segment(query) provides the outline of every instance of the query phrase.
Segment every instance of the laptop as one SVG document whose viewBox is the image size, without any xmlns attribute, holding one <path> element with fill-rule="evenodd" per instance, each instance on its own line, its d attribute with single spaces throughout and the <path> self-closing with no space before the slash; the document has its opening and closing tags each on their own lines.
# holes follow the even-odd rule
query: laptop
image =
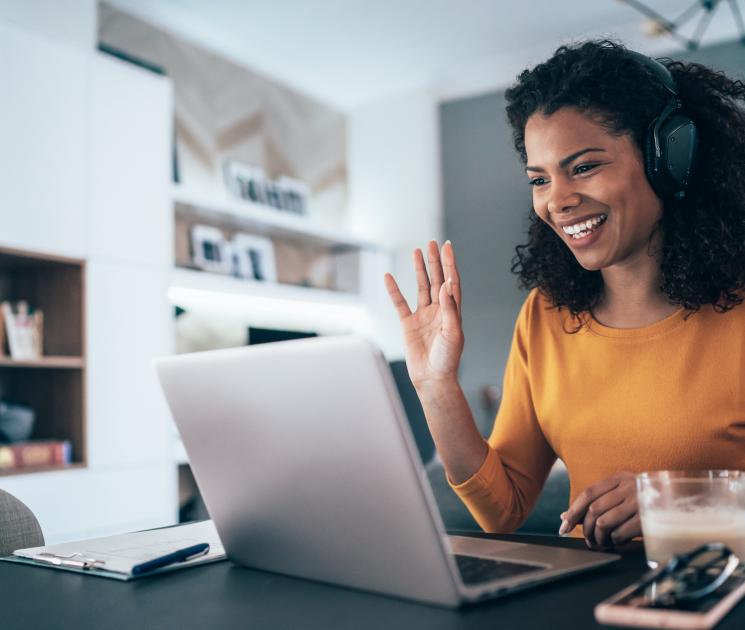
<svg viewBox="0 0 745 630">
<path fill-rule="evenodd" d="M 370 342 L 354 335 L 292 341 L 155 359 L 156 371 L 187 452 L 194 475 L 229 559 L 239 565 L 449 607 L 499 596 L 560 577 L 601 566 L 618 559 L 618 555 L 446 534 L 389 368 L 381 352 Z"/>
</svg>

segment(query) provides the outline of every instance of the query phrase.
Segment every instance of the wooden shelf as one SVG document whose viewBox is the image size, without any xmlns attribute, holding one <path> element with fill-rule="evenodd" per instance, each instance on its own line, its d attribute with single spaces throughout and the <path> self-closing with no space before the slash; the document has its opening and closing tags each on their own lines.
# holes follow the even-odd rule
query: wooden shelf
<svg viewBox="0 0 745 630">
<path fill-rule="evenodd" d="M 81 369 L 85 367 L 85 362 L 82 357 L 68 356 L 44 356 L 38 359 L 24 360 L 18 360 L 5 356 L 0 356 L 0 367 L 25 368 L 71 369 Z"/>
<path fill-rule="evenodd" d="M 0 477 L 18 475 L 23 475 L 36 473 L 53 472 L 65 471 L 69 470 L 82 469 L 86 467 L 86 464 L 77 462 L 65 465 L 38 467 L 27 467 L 8 470 L 0 470 Z"/>
</svg>

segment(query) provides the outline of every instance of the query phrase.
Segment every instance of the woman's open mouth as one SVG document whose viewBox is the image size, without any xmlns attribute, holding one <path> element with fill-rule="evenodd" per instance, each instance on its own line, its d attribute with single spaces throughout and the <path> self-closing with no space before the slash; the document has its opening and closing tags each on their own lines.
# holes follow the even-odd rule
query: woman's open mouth
<svg viewBox="0 0 745 630">
<path fill-rule="evenodd" d="M 563 232 L 572 238 L 573 243 L 580 244 L 589 239 L 594 234 L 595 234 L 607 219 L 607 214 L 602 213 L 592 218 L 562 227 Z"/>
</svg>

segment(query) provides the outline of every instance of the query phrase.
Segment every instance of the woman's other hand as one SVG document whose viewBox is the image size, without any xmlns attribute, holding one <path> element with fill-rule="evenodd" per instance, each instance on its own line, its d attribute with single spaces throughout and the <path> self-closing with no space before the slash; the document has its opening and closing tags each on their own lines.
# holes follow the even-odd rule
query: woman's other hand
<svg viewBox="0 0 745 630">
<path fill-rule="evenodd" d="M 464 343 L 461 321 L 461 287 L 452 245 L 448 240 L 439 251 L 436 241 L 431 241 L 427 248 L 429 273 L 425 264 L 423 252 L 418 248 L 412 253 L 418 288 L 416 309 L 413 313 L 392 275 L 386 274 L 385 279 L 386 287 L 401 322 L 404 337 L 407 366 L 411 380 L 418 390 L 443 383 L 455 381 Z"/>
<path fill-rule="evenodd" d="M 637 499 L 635 474 L 630 472 L 621 472 L 588 487 L 576 498 L 569 510 L 561 515 L 562 521 L 561 534 L 569 532 L 578 524 L 582 524 L 584 537 L 589 547 L 595 549 L 602 549 L 621 545 L 642 534 Z"/>
</svg>

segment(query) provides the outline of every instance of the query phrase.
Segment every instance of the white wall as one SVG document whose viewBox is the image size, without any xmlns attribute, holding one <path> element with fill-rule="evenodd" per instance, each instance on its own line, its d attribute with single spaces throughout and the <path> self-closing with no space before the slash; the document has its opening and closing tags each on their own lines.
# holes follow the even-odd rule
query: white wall
<svg viewBox="0 0 745 630">
<path fill-rule="evenodd" d="M 54 41 L 72 45 L 91 51 L 96 45 L 97 0 L 0 0 L 0 22 L 5 22 L 15 27 L 41 35 Z"/>
<path fill-rule="evenodd" d="M 438 116 L 437 103 L 433 92 L 428 89 L 420 89 L 368 104 L 349 113 L 348 130 L 349 209 L 347 217 L 347 229 L 360 236 L 382 244 L 394 253 L 393 272 L 407 299 L 414 299 L 416 288 L 411 262 L 411 251 L 416 247 L 424 247 L 430 239 L 442 240 L 442 232 Z M 376 315 L 385 353 L 391 358 L 403 357 L 403 345 L 396 316 L 385 295 L 381 297 Z"/>
</svg>

